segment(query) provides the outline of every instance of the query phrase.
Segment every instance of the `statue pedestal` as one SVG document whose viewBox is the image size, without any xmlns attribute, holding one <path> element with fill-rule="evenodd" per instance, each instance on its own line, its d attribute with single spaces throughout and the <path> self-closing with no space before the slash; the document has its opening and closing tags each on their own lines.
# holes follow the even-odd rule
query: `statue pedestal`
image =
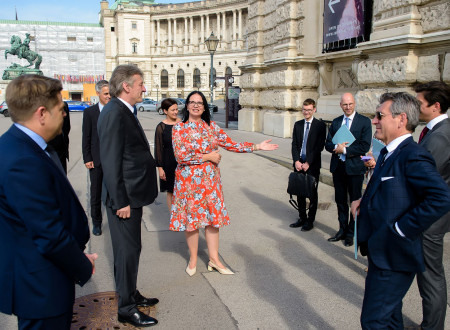
<svg viewBox="0 0 450 330">
<path fill-rule="evenodd" d="M 43 75 L 42 71 L 38 69 L 34 69 L 26 67 L 23 67 L 16 64 L 13 64 L 13 65 L 6 69 L 5 70 L 2 77 L 3 80 L 12 80 L 17 77 L 21 75 L 28 74 Z"/>
</svg>

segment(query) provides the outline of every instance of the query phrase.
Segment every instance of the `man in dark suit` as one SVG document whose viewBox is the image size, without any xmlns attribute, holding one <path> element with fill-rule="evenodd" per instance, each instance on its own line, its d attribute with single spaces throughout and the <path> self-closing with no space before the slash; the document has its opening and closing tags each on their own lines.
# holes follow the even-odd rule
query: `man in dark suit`
<svg viewBox="0 0 450 330">
<path fill-rule="evenodd" d="M 69 159 L 69 135 L 71 127 L 70 120 L 69 109 L 68 104 L 64 101 L 64 108 L 65 116 L 63 121 L 63 125 L 61 133 L 59 134 L 48 143 L 57 153 L 65 173 L 67 174 L 67 162 Z"/>
<path fill-rule="evenodd" d="M 90 179 L 90 194 L 91 214 L 93 226 L 92 233 L 97 236 L 102 234 L 101 224 L 102 226 L 101 198 L 103 174 L 101 165 L 100 156 L 99 137 L 98 139 L 97 126 L 98 118 L 103 108 L 110 100 L 109 88 L 109 84 L 106 80 L 102 80 L 96 83 L 95 89 L 99 99 L 98 103 L 84 110 L 83 116 L 82 133 L 82 149 L 84 162 L 86 167 L 89 171 Z"/>
<path fill-rule="evenodd" d="M 334 236 L 329 238 L 328 241 L 333 242 L 344 240 L 344 246 L 353 246 L 354 222 L 352 214 L 349 222 L 349 205 L 348 198 L 352 202 L 361 198 L 363 180 L 366 169 L 363 162 L 361 160 L 361 156 L 368 152 L 371 144 L 372 134 L 370 119 L 355 112 L 355 101 L 352 93 L 346 93 L 341 96 L 340 106 L 345 114 L 334 119 L 329 129 L 325 145 L 325 149 L 332 154 L 330 165 L 330 170 L 332 174 L 335 193 L 335 199 L 338 211 L 339 230 Z M 346 125 L 355 138 L 355 141 L 350 145 L 343 143 L 335 145 L 332 141 L 333 137 L 342 125 Z"/>
<path fill-rule="evenodd" d="M 157 320 L 139 311 L 136 306 L 152 306 L 159 302 L 157 298 L 144 298 L 136 288 L 140 253 L 141 249 L 141 229 L 142 207 L 153 202 L 157 196 L 156 163 L 151 153 L 147 138 L 138 120 L 133 113 L 133 106 L 137 103 L 142 101 L 142 93 L 146 91 L 143 81 L 143 72 L 134 65 L 120 65 L 114 70 L 110 80 L 110 92 L 113 99 L 103 108 L 98 120 L 98 132 L 100 144 L 100 156 L 103 172 L 103 199 L 105 203 L 113 248 L 114 260 L 114 273 L 117 291 L 119 296 L 118 311 L 118 318 L 120 322 L 127 322 L 137 327 L 157 325 Z"/>
<path fill-rule="evenodd" d="M 373 123 L 376 127 L 375 137 L 387 144 L 380 153 L 376 167 L 362 199 L 352 202 L 352 214 L 359 211 L 358 222 L 358 241 L 363 255 L 367 254 L 369 264 L 361 316 L 362 329 L 403 329 L 402 308 L 402 301 L 414 278 L 415 274 L 424 270 L 424 264 L 422 248 L 422 232 L 450 210 L 450 189 L 437 171 L 433 158 L 426 150 L 414 142 L 411 135 L 419 121 L 419 103 L 414 97 L 406 93 L 383 93 Z"/>
<path fill-rule="evenodd" d="M 444 236 L 450 229 L 450 213 L 447 213 L 423 233 L 423 247 L 425 267 L 425 272 L 417 273 L 417 282 L 422 299 L 423 311 L 423 320 L 421 324 L 421 329 L 444 329 L 447 304 L 447 296 L 446 281 L 443 263 L 443 254 Z M 434 81 L 415 87 L 416 97 L 420 104 L 420 120 L 427 123 L 419 139 L 419 144 L 429 151 L 435 160 L 438 172 L 450 187 L 450 120 L 447 115 L 447 111 L 450 105 L 450 87 L 442 82 Z"/>
<path fill-rule="evenodd" d="M 316 111 L 315 101 L 311 99 L 307 99 L 303 102 L 302 111 L 304 119 L 296 122 L 294 126 L 292 137 L 292 156 L 294 164 L 294 168 L 296 172 L 305 172 L 315 177 L 316 181 L 316 185 L 313 196 L 310 198 L 310 202 L 308 216 L 306 212 L 306 198 L 297 195 L 297 199 L 299 210 L 299 218 L 297 222 L 290 224 L 290 227 L 295 228 L 301 227 L 302 232 L 312 230 L 318 204 L 318 195 L 317 191 L 319 180 L 321 164 L 321 153 L 324 147 L 326 135 L 326 125 L 320 120 L 315 119 L 313 115 Z"/>
<path fill-rule="evenodd" d="M 6 91 L 6 97 L 11 117 L 14 123 L 8 131 L 0 137 L 0 153 L 2 157 L 0 164 L 0 252 L 0 312 L 17 315 L 19 329 L 70 329 L 75 292 L 75 284 L 84 285 L 90 278 L 93 273 L 96 254 L 87 255 L 83 252 L 89 239 L 89 230 L 86 216 L 76 194 L 63 171 L 56 153 L 47 143 L 61 132 L 65 113 L 61 95 L 62 85 L 58 80 L 36 75 L 23 75 L 10 82 Z"/>
</svg>

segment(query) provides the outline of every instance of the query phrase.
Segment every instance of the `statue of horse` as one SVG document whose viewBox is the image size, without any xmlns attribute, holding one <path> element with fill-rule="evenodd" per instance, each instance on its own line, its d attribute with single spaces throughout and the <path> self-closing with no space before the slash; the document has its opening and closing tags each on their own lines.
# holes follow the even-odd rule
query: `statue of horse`
<svg viewBox="0 0 450 330">
<path fill-rule="evenodd" d="M 39 70 L 40 65 L 42 61 L 42 56 L 35 52 L 29 49 L 29 44 L 30 40 L 30 36 L 27 32 L 26 38 L 22 44 L 20 37 L 13 35 L 10 42 L 12 48 L 5 50 L 5 59 L 7 59 L 7 54 L 17 55 L 20 59 L 26 59 L 29 63 L 28 67 L 35 65 L 35 69 Z"/>
</svg>

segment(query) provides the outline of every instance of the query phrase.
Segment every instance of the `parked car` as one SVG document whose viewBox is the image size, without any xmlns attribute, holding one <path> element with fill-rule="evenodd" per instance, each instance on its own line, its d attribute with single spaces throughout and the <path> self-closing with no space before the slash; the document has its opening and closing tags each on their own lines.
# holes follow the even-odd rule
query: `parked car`
<svg viewBox="0 0 450 330">
<path fill-rule="evenodd" d="M 178 106 L 178 108 L 179 112 L 183 111 L 185 107 L 185 100 L 181 98 L 171 98 L 173 99 L 177 102 Z M 156 107 L 157 110 L 160 115 L 164 115 L 164 112 L 162 108 L 161 107 L 161 103 L 164 99 L 162 100 L 157 102 Z"/>
<path fill-rule="evenodd" d="M 210 112 L 218 112 L 218 106 L 210 103 L 208 104 Z"/>
<path fill-rule="evenodd" d="M 86 102 L 78 101 L 66 101 L 68 105 L 69 109 L 69 111 L 83 111 L 89 106 Z"/>
<path fill-rule="evenodd" d="M 136 108 L 140 111 L 156 111 L 156 108 L 157 102 L 153 100 L 143 100 L 145 101 L 136 104 Z"/>
<path fill-rule="evenodd" d="M 8 107 L 6 101 L 3 101 L 0 106 L 0 113 L 4 115 L 5 117 L 9 117 L 10 116 L 9 114 Z"/>
</svg>

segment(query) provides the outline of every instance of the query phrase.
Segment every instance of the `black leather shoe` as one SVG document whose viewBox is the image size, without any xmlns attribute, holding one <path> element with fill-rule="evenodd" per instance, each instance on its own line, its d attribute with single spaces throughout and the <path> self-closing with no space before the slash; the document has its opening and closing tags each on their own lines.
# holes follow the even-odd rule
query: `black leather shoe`
<svg viewBox="0 0 450 330">
<path fill-rule="evenodd" d="M 92 231 L 93 235 L 98 236 L 102 235 L 102 233 L 101 224 L 93 224 L 93 228 Z"/>
<path fill-rule="evenodd" d="M 140 307 L 151 307 L 156 305 L 159 301 L 157 298 L 146 298 L 140 294 L 140 293 L 137 289 L 134 297 L 135 299 L 136 305 Z"/>
<path fill-rule="evenodd" d="M 307 221 L 307 222 L 302 226 L 301 231 L 307 232 L 305 231 L 310 231 L 314 227 L 312 222 Z"/>
<path fill-rule="evenodd" d="M 124 323 L 128 323 L 136 327 L 147 327 L 152 326 L 157 324 L 159 322 L 154 318 L 149 316 L 139 311 L 131 315 L 126 316 L 118 315 L 118 321 Z"/>
<path fill-rule="evenodd" d="M 355 243 L 353 243 L 353 238 L 351 237 L 346 237 L 344 241 L 344 245 L 347 246 L 351 246 Z"/>
<path fill-rule="evenodd" d="M 336 242 L 342 240 L 346 239 L 345 238 L 343 231 L 339 230 L 335 235 L 335 236 L 328 238 L 328 241 L 331 242 Z"/>
<path fill-rule="evenodd" d="M 299 218 L 297 221 L 298 222 L 293 223 L 289 225 L 292 228 L 296 228 L 301 227 L 305 224 L 306 220 L 303 220 Z"/>
</svg>

